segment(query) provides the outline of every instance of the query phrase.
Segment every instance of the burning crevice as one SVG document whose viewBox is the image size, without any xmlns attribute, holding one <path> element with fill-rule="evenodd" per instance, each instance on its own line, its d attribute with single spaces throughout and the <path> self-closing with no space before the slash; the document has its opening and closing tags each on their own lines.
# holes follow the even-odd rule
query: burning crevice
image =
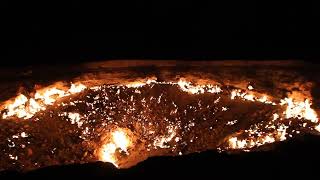
<svg viewBox="0 0 320 180">
<path fill-rule="evenodd" d="M 277 88 L 267 88 L 261 81 L 266 81 L 260 77 L 258 69 L 255 77 L 241 77 L 237 80 L 233 77 L 218 78 L 226 72 L 212 73 L 203 73 L 200 77 L 195 67 L 193 72 L 172 75 L 170 69 L 164 69 L 160 76 L 146 76 L 138 78 L 122 78 L 121 82 L 104 80 L 105 74 L 95 75 L 89 73 L 80 77 L 68 86 L 58 87 L 54 85 L 40 89 L 30 94 L 20 94 L 16 97 L 3 103 L 1 115 L 1 125 L 9 131 L 1 134 L 0 138 L 4 140 L 0 146 L 3 153 L 0 165 L 0 169 L 31 169 L 58 164 L 81 163 L 96 161 L 105 161 L 110 162 L 120 168 L 130 167 L 151 156 L 172 155 L 182 155 L 212 149 L 229 152 L 238 151 L 249 151 L 256 150 L 263 145 L 286 140 L 298 134 L 311 133 L 318 133 L 320 127 L 315 109 L 312 105 L 313 99 L 310 93 L 313 83 L 308 81 L 296 80 L 290 84 L 286 81 L 272 84 Z M 271 76 L 279 78 L 284 76 L 278 74 Z M 284 89 L 286 93 L 280 92 Z M 113 79 L 118 75 L 114 74 Z"/>
</svg>

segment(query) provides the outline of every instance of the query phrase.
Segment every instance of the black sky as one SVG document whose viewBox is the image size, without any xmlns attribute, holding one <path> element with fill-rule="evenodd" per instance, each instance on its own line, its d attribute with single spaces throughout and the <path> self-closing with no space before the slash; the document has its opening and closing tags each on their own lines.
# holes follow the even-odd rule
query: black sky
<svg viewBox="0 0 320 180">
<path fill-rule="evenodd" d="M 111 59 L 261 59 L 302 59 L 307 61 L 314 62 L 319 58 L 320 47 L 317 23 L 320 15 L 315 4 L 305 2 L 299 3 L 280 3 L 226 2 L 158 1 L 136 2 L 116 1 L 116 3 L 84 3 L 75 1 L 71 4 L 36 3 L 12 4 L 4 4 L 1 8 L 1 47 L 0 54 L 1 64 L 13 66 L 20 64 L 27 65 L 38 64 L 75 63 Z"/>
</svg>

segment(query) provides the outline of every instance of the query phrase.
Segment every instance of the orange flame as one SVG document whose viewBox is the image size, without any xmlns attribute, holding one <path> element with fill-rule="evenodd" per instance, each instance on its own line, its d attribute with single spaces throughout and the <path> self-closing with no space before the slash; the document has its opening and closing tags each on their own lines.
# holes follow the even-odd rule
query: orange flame
<svg viewBox="0 0 320 180">
<path fill-rule="evenodd" d="M 62 90 L 55 87 L 38 90 L 35 94 L 33 98 L 28 99 L 25 95 L 21 94 L 16 97 L 13 102 L 9 101 L 5 103 L 4 108 L 6 111 L 2 116 L 3 120 L 9 117 L 17 116 L 15 117 L 21 118 L 28 119 L 32 117 L 38 112 L 42 110 L 45 110 L 47 105 L 51 105 L 60 98 L 63 97 L 68 96 L 72 94 L 78 93 L 82 91 L 87 87 L 82 84 L 72 84 L 69 90 L 67 91 Z"/>
<path fill-rule="evenodd" d="M 108 143 L 103 145 L 100 150 L 99 158 L 100 160 L 105 162 L 109 162 L 113 164 L 118 168 L 117 159 L 115 155 L 117 149 L 119 149 L 127 153 L 128 155 L 128 146 L 129 148 L 132 144 L 132 142 L 125 130 L 119 128 L 115 131 L 111 133 L 111 141 Z"/>
</svg>

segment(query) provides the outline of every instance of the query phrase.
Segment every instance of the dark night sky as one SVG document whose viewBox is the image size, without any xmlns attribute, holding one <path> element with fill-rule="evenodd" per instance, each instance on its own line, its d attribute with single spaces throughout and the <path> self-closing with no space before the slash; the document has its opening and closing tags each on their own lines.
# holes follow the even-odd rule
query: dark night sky
<svg viewBox="0 0 320 180">
<path fill-rule="evenodd" d="M 43 3 L 41 8 L 36 4 L 3 4 L 1 11 L 1 42 L 0 58 L 2 65 L 14 65 L 18 64 L 31 65 L 37 63 L 73 63 L 111 59 L 250 59 L 302 59 L 314 62 L 319 58 L 320 49 L 317 24 L 320 14 L 314 4 L 305 2 L 301 3 L 275 3 L 221 2 L 161 1 L 133 2 L 117 1 L 117 3 L 89 4 L 75 1 L 73 4 L 63 5 Z M 62 9 L 60 7 L 71 7 Z"/>
</svg>

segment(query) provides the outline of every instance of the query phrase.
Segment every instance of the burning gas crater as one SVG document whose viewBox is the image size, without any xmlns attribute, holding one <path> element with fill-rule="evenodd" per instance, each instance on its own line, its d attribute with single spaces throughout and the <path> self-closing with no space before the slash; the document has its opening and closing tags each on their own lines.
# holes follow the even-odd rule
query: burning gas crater
<svg viewBox="0 0 320 180">
<path fill-rule="evenodd" d="M 54 86 L 39 90 L 33 95 L 19 95 L 15 98 L 3 103 L 1 114 L 1 121 L 2 129 L 11 129 L 1 134 L 1 142 L 0 147 L 2 152 L 0 169 L 32 169 L 55 164 L 82 163 L 99 160 L 112 163 L 116 166 L 122 168 L 130 167 L 151 156 L 168 155 L 179 155 L 211 149 L 217 149 L 221 151 L 232 151 L 237 150 L 250 151 L 260 146 L 278 141 L 283 141 L 300 133 L 307 133 L 320 131 L 320 125 L 315 111 L 311 107 L 311 99 L 298 100 L 293 96 L 276 99 L 265 94 L 260 94 L 249 83 L 247 89 L 239 89 L 229 86 L 223 86 L 216 84 L 193 84 L 183 79 L 173 82 L 159 82 L 154 77 L 144 81 L 134 82 L 123 85 L 103 85 L 87 87 L 81 83 L 71 84 L 70 88 L 62 90 Z"/>
</svg>

